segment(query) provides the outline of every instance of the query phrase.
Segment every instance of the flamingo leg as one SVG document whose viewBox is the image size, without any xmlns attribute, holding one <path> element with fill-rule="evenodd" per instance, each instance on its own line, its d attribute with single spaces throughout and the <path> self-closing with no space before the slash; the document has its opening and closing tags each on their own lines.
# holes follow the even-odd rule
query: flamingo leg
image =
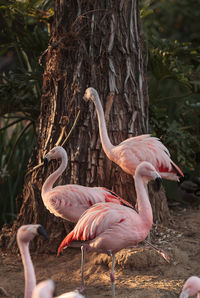
<svg viewBox="0 0 200 298">
<path fill-rule="evenodd" d="M 113 254 L 112 263 L 111 269 L 110 278 L 112 285 L 112 298 L 115 298 L 115 278 L 114 273 L 115 259 L 115 254 Z"/>
<path fill-rule="evenodd" d="M 161 254 L 162 257 L 169 263 L 170 263 L 170 259 L 168 255 L 161 249 L 160 249 L 152 244 L 152 243 L 147 240 L 145 240 L 143 241 L 154 249 L 160 254 Z"/>
<path fill-rule="evenodd" d="M 84 279 L 84 271 L 85 257 L 85 250 L 84 246 L 81 246 L 81 288 L 83 292 L 85 286 Z"/>
</svg>

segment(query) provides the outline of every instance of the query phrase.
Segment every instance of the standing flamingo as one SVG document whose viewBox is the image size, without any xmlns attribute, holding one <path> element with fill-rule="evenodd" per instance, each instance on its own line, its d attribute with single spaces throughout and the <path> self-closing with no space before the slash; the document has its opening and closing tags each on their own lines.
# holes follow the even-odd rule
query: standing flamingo
<svg viewBox="0 0 200 298">
<path fill-rule="evenodd" d="M 17 232 L 17 241 L 18 245 L 21 255 L 24 268 L 25 285 L 24 298 L 31 298 L 33 290 L 36 285 L 36 280 L 35 273 L 34 269 L 29 250 L 29 245 L 30 241 L 34 239 L 35 236 L 40 234 L 44 236 L 47 240 L 48 236 L 45 230 L 41 225 L 37 224 L 31 225 L 24 225 L 19 228 Z"/>
<path fill-rule="evenodd" d="M 98 118 L 99 128 L 100 137 L 103 149 L 108 158 L 121 167 L 125 172 L 134 176 L 136 168 L 139 163 L 143 161 L 147 161 L 151 163 L 163 178 L 177 181 L 183 174 L 176 164 L 171 160 L 169 151 L 160 141 L 158 138 L 152 137 L 148 134 L 138 136 L 129 138 L 125 140 L 116 146 L 112 145 L 108 136 L 105 121 L 104 114 L 100 99 L 97 91 L 94 88 L 90 87 L 85 90 L 84 99 L 86 101 L 91 100 L 94 102 L 96 109 Z"/>
<path fill-rule="evenodd" d="M 62 242 L 58 249 L 58 255 L 66 247 L 75 245 L 77 241 L 81 241 L 83 249 L 90 251 L 95 251 L 108 254 L 113 256 L 110 278 L 112 285 L 112 297 L 115 297 L 115 285 L 114 283 L 115 279 L 114 275 L 115 253 L 124 248 L 135 246 L 146 238 L 152 226 L 153 220 L 152 210 L 145 184 L 150 180 L 154 180 L 159 187 L 161 183 L 161 176 L 149 162 L 142 162 L 137 167 L 135 173 L 135 184 L 138 206 L 138 213 L 134 210 L 121 205 L 110 203 L 99 203 L 93 206 L 82 215 L 75 227 L 66 237 Z"/>
<path fill-rule="evenodd" d="M 183 287 L 182 291 L 180 295 L 180 298 L 189 298 L 187 297 L 194 296 L 196 294 L 197 294 L 197 298 L 200 298 L 200 278 L 196 276 L 190 276 L 192 277 L 188 278 Z"/>
<path fill-rule="evenodd" d="M 116 204 L 120 204 L 128 207 L 133 208 L 131 204 L 123 199 L 112 191 L 102 187 L 87 187 L 79 185 L 70 184 L 57 186 L 53 188 L 54 183 L 67 167 L 68 159 L 67 153 L 64 148 L 60 146 L 56 146 L 49 152 L 45 156 L 44 160 L 45 164 L 54 159 L 61 159 L 61 163 L 58 169 L 53 173 L 49 176 L 43 185 L 42 190 L 42 197 L 45 207 L 52 213 L 56 216 L 61 217 L 65 219 L 76 223 L 80 217 L 88 208 L 97 203 L 106 203 L 111 202 Z M 168 261 L 169 258 L 166 253 L 154 246 L 146 240 L 144 241 L 149 245 L 165 258 Z M 82 272 L 82 288 L 84 288 L 84 272 Z M 84 260 L 84 252 L 81 248 L 82 255 L 81 259 L 83 264 Z"/>
<path fill-rule="evenodd" d="M 68 158 L 67 153 L 63 147 L 57 146 L 45 155 L 44 162 L 48 162 L 53 159 L 61 159 L 61 163 L 58 169 L 47 178 L 42 187 L 42 193 L 41 193 L 44 204 L 47 209 L 56 216 L 61 217 L 72 222 L 76 223 L 85 210 L 86 210 L 94 204 L 101 202 L 112 202 L 118 204 L 122 204 L 133 208 L 133 206 L 129 203 L 124 200 L 112 191 L 102 187 L 87 187 L 79 185 L 74 184 L 60 185 L 53 188 L 54 183 L 63 172 L 66 168 L 68 163 Z"/>
<path fill-rule="evenodd" d="M 36 286 L 33 292 L 32 298 L 53 298 L 54 296 L 55 288 L 55 284 L 51 279 L 40 282 L 37 286 Z M 83 298 L 85 297 L 76 290 L 76 291 L 65 293 L 59 296 L 56 296 L 56 298 Z"/>
</svg>

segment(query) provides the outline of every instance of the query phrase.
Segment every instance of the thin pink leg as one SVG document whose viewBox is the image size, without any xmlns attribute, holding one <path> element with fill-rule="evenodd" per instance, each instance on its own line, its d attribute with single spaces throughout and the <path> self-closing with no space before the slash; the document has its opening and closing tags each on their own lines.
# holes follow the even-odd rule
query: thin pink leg
<svg viewBox="0 0 200 298">
<path fill-rule="evenodd" d="M 115 254 L 113 254 L 112 265 L 111 269 L 110 278 L 112 285 L 112 298 L 115 298 L 115 278 L 114 273 L 115 259 Z"/>
<path fill-rule="evenodd" d="M 83 292 L 85 287 L 84 280 L 84 271 L 85 255 L 85 250 L 84 246 L 81 246 L 81 285 L 77 290 L 81 293 Z"/>
</svg>

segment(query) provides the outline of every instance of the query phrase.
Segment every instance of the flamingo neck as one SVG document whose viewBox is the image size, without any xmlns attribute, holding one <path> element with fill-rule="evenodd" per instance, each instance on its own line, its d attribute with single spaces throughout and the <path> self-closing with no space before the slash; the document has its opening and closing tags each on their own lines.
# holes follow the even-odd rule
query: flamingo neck
<svg viewBox="0 0 200 298">
<path fill-rule="evenodd" d="M 99 129 L 100 137 L 103 149 L 107 156 L 109 157 L 111 153 L 111 149 L 115 146 L 112 145 L 108 136 L 105 120 L 104 113 L 101 102 L 100 103 L 100 99 L 98 95 L 99 94 L 95 94 L 94 99 L 94 103 L 96 108 L 98 119 Z"/>
<path fill-rule="evenodd" d="M 19 247 L 21 255 L 24 268 L 24 272 L 25 284 L 24 298 L 30 298 L 32 297 L 32 293 L 36 285 L 36 281 L 35 272 L 31 258 L 29 250 L 29 242 L 25 243 L 20 243 L 20 247 Z"/>
<path fill-rule="evenodd" d="M 137 197 L 137 206 L 139 215 L 142 217 L 144 223 L 147 228 L 151 228 L 153 221 L 152 207 L 151 206 L 148 195 L 147 182 L 143 181 L 142 177 L 140 175 L 136 174 L 135 177 L 135 185 Z"/>
<path fill-rule="evenodd" d="M 56 171 L 55 171 L 48 177 L 43 185 L 42 190 L 42 195 L 52 190 L 54 184 L 60 175 L 63 173 L 67 166 L 68 160 L 67 156 L 64 154 L 62 154 L 61 159 L 61 163 L 59 167 Z"/>
</svg>

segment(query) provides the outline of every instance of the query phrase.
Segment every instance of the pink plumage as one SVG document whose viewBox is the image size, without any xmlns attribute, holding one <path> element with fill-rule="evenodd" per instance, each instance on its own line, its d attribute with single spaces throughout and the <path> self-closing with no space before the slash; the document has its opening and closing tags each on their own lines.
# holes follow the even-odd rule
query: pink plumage
<svg viewBox="0 0 200 298">
<path fill-rule="evenodd" d="M 53 186 L 56 181 L 66 168 L 67 167 L 68 159 L 67 154 L 64 148 L 59 146 L 53 148 L 50 152 L 46 154 L 45 158 L 48 162 L 53 159 L 61 159 L 61 163 L 58 169 L 47 178 L 42 187 L 42 191 L 41 193 L 44 204 L 47 209 L 56 216 L 61 217 L 65 219 L 73 222 L 77 222 L 83 212 L 93 205 L 100 202 L 104 203 L 107 202 L 112 202 L 116 204 L 120 204 L 128 206 L 133 208 L 133 206 L 112 191 L 107 189 L 103 187 L 87 187 L 79 185 L 73 184 L 61 185 L 54 187 Z"/>
<path fill-rule="evenodd" d="M 90 208 L 81 216 L 74 229 L 67 235 L 58 248 L 58 255 L 65 247 L 76 245 L 76 241 L 80 242 L 84 249 L 104 253 L 113 254 L 113 262 L 111 272 L 111 280 L 113 288 L 114 286 L 114 265 L 115 253 L 124 248 L 135 246 L 146 238 L 152 226 L 153 220 L 152 210 L 146 189 L 146 185 L 147 181 L 152 180 L 156 181 L 159 186 L 160 184 L 161 178 L 159 174 L 151 164 L 147 162 L 143 162 L 137 166 L 135 174 L 135 183 L 138 206 L 138 212 L 130 208 L 124 206 L 111 203 L 98 203 Z"/>
<path fill-rule="evenodd" d="M 98 119 L 100 136 L 103 149 L 108 158 L 120 166 L 125 172 L 134 176 L 136 168 L 139 163 L 143 161 L 147 161 L 151 163 L 163 178 L 177 181 L 183 174 L 177 165 L 171 160 L 169 151 L 161 142 L 159 139 L 148 134 L 138 136 L 129 138 L 125 140 L 116 146 L 112 145 L 109 139 L 106 127 L 103 109 L 101 103 L 98 93 L 95 89 L 90 87 L 86 89 L 85 93 L 84 98 L 87 102 L 90 98 L 94 103 L 96 108 Z"/>
<path fill-rule="evenodd" d="M 196 294 L 197 294 L 197 298 L 200 298 L 200 278 L 196 276 L 190 276 L 186 281 L 183 287 L 182 291 L 180 295 L 180 298 L 187 298 Z"/>
<path fill-rule="evenodd" d="M 39 283 L 35 288 L 33 292 L 32 298 L 53 298 L 55 293 L 55 284 L 52 280 L 48 279 Z M 56 298 L 86 298 L 77 290 L 74 291 L 62 294 L 60 296 L 56 296 Z"/>
<path fill-rule="evenodd" d="M 31 258 L 29 248 L 29 242 L 33 240 L 35 236 L 40 234 L 44 236 L 46 238 L 48 238 L 46 232 L 42 226 L 38 224 L 31 224 L 29 225 L 24 225 L 19 228 L 17 232 L 17 242 L 20 252 L 21 255 L 24 268 L 25 287 L 24 294 L 24 298 L 31 298 L 32 296 L 33 291 L 36 285 L 36 279 L 34 267 Z"/>
</svg>

